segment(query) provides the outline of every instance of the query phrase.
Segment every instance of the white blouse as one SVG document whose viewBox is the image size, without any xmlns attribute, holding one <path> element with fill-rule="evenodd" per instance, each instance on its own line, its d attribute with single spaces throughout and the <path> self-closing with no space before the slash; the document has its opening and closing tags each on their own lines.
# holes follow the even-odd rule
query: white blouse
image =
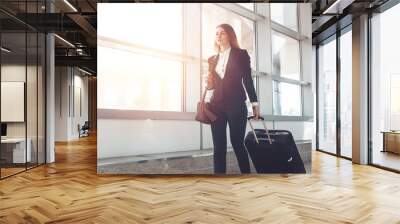
<svg viewBox="0 0 400 224">
<path fill-rule="evenodd" d="M 231 49 L 230 45 L 228 48 L 223 51 L 221 51 L 219 52 L 219 56 L 217 64 L 215 68 L 216 73 L 218 74 L 221 79 L 223 79 L 224 76 L 226 71 L 226 68 L 230 53 Z"/>
</svg>

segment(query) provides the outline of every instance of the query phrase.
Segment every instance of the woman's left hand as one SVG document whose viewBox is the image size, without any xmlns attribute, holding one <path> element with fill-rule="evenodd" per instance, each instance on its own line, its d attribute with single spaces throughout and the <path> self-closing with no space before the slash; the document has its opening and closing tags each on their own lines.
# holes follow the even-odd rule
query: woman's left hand
<svg viewBox="0 0 400 224">
<path fill-rule="evenodd" d="M 258 120 L 260 116 L 260 112 L 259 107 L 258 105 L 253 105 L 252 107 L 253 111 L 253 115 L 254 115 L 256 120 Z"/>
</svg>

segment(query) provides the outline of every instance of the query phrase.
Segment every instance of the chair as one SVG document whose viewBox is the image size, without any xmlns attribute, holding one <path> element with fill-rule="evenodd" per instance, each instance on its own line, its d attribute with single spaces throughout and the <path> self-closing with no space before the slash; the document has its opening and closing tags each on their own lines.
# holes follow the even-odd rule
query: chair
<svg viewBox="0 0 400 224">
<path fill-rule="evenodd" d="M 89 135 L 89 131 L 90 127 L 89 121 L 85 121 L 85 122 L 80 128 L 80 125 L 78 124 L 79 138 L 83 137 L 87 137 Z"/>
</svg>

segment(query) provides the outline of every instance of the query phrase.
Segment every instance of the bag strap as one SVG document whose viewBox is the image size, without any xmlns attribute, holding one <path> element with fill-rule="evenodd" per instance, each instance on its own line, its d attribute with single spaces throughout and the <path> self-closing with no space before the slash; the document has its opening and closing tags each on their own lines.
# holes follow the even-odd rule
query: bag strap
<svg viewBox="0 0 400 224">
<path fill-rule="evenodd" d="M 217 54 L 214 59 L 213 64 L 212 62 L 212 66 L 209 67 L 209 73 L 215 72 L 215 70 L 217 63 L 219 59 L 219 54 Z M 206 94 L 208 90 L 206 87 L 202 95 L 201 102 L 204 102 L 205 100 Z"/>
<path fill-rule="evenodd" d="M 259 119 L 262 120 L 262 123 L 266 132 L 268 139 L 269 143 L 272 144 L 272 139 L 271 141 L 270 135 L 265 122 L 264 118 L 261 116 L 259 116 Z M 251 122 L 252 119 L 256 119 L 255 118 L 254 114 L 253 116 L 251 116 L 247 118 L 249 122 L 250 126 L 255 137 L 257 143 L 259 144 L 259 141 L 254 129 Z"/>
<path fill-rule="evenodd" d="M 206 94 L 208 90 L 206 87 L 202 95 L 201 102 L 204 102 L 205 100 Z"/>
</svg>

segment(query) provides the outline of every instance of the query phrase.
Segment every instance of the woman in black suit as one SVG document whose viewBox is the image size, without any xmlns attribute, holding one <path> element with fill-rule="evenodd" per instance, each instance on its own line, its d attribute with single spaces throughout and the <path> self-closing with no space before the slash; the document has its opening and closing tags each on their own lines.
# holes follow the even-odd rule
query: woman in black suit
<svg viewBox="0 0 400 224">
<path fill-rule="evenodd" d="M 226 174 L 226 157 L 227 147 L 226 126 L 229 125 L 231 143 L 237 159 L 241 173 L 250 173 L 250 167 L 249 158 L 244 143 L 247 119 L 246 94 L 245 89 L 253 107 L 253 113 L 257 120 L 260 114 L 255 89 L 251 75 L 250 58 L 246 50 L 240 49 L 238 43 L 236 35 L 232 27 L 227 24 L 221 24 L 216 27 L 216 35 L 214 44 L 215 49 L 218 53 L 208 59 L 209 67 L 209 73 L 207 81 L 207 89 L 214 89 L 210 102 L 210 108 L 218 117 L 216 121 L 211 124 L 211 128 L 214 147 L 214 173 L 219 174 Z"/>
</svg>

